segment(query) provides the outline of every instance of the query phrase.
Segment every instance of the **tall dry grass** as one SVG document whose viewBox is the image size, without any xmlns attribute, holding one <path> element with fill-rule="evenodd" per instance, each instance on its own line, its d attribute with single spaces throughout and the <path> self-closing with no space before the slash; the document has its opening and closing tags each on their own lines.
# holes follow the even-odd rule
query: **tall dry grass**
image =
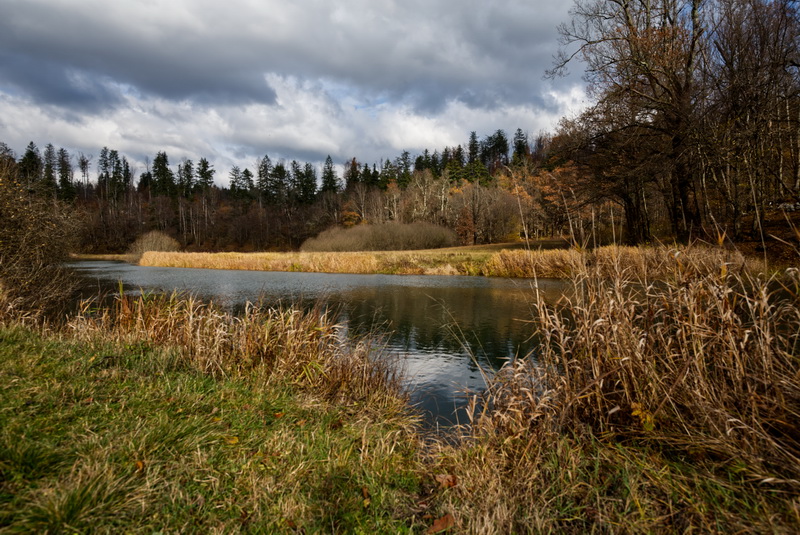
<svg viewBox="0 0 800 535">
<path fill-rule="evenodd" d="M 370 274 L 375 273 L 398 274 L 472 275 L 519 278 L 571 278 L 579 275 L 589 266 L 601 277 L 612 278 L 620 274 L 629 279 L 653 280 L 670 278 L 677 274 L 726 272 L 735 273 L 763 273 L 768 268 L 762 261 L 743 256 L 740 252 L 719 247 L 689 246 L 670 248 L 665 246 L 639 247 L 606 246 L 589 251 L 576 248 L 538 250 L 508 249 L 495 252 L 459 248 L 435 250 L 351 252 L 226 253 L 145 252 L 139 261 L 139 265 L 148 266 L 216 269 Z"/>
<path fill-rule="evenodd" d="M 404 274 L 473 275 L 480 274 L 487 255 L 483 253 L 453 253 L 430 251 L 378 251 L 374 252 L 310 252 L 288 253 L 188 253 L 146 252 L 139 261 L 139 265 L 146 266 L 239 270 L 339 273 L 364 274 Z"/>
<path fill-rule="evenodd" d="M 730 272 L 763 272 L 767 267 L 759 260 L 746 257 L 736 250 L 700 245 L 669 247 L 665 246 L 635 247 L 612 245 L 590 250 L 583 250 L 579 248 L 548 250 L 506 250 L 493 254 L 487 263 L 483 274 L 491 276 L 529 278 L 570 278 L 584 275 L 587 267 L 592 268 L 593 274 L 605 278 L 611 278 L 619 276 L 650 280 L 667 278 L 683 271 L 691 271 L 699 273 L 713 273 L 725 269 Z"/>
<path fill-rule="evenodd" d="M 79 338 L 91 341 L 99 338 L 125 344 L 144 342 L 174 348 L 177 363 L 216 377 L 258 374 L 265 381 L 277 379 L 308 388 L 333 401 L 358 401 L 385 409 L 389 403 L 401 407 L 405 398 L 398 368 L 388 358 L 377 358 L 377 346 L 366 337 L 351 343 L 342 340 L 339 327 L 328 312 L 313 310 L 308 312 L 295 308 L 280 309 L 248 304 L 243 314 L 237 315 L 190 296 L 156 294 L 137 296 L 122 295 L 116 298 L 113 307 L 96 307 L 89 301 L 84 303 L 80 313 L 69 321 L 68 328 Z"/>
<path fill-rule="evenodd" d="M 800 527 L 800 275 L 796 269 L 771 278 L 757 278 L 739 270 L 741 259 L 730 266 L 706 251 L 677 250 L 666 258 L 626 258 L 626 249 L 614 249 L 603 259 L 588 254 L 569 258 L 573 289 L 555 306 L 535 298 L 535 325 L 542 344 L 536 354 L 508 365 L 495 376 L 476 411 L 466 448 L 442 451 L 442 465 L 462 478 L 447 503 L 460 514 L 460 527 L 466 531 L 492 533 L 541 531 L 584 532 L 591 530 L 636 532 L 707 531 L 791 531 Z M 658 283 L 649 276 L 650 268 L 658 273 Z M 480 488 L 479 498 L 469 490 Z"/>
</svg>

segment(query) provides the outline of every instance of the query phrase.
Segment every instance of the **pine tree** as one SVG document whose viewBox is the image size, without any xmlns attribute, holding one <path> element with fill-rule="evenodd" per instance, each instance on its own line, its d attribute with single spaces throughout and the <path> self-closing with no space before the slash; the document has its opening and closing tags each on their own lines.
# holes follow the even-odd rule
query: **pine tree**
<svg viewBox="0 0 800 535">
<path fill-rule="evenodd" d="M 467 163 L 470 164 L 475 162 L 479 159 L 481 146 L 478 140 L 476 132 L 472 131 L 470 134 L 468 145 Z"/>
<path fill-rule="evenodd" d="M 197 186 L 201 191 L 205 193 L 209 191 L 214 183 L 213 176 L 214 178 L 215 171 L 206 158 L 201 158 L 198 163 L 197 172 Z"/>
<path fill-rule="evenodd" d="M 152 171 L 153 179 L 153 184 L 152 191 L 154 196 L 170 196 L 174 195 L 176 190 L 174 174 L 170 168 L 167 154 L 163 152 L 158 152 L 153 161 L 153 167 Z"/>
<path fill-rule="evenodd" d="M 66 200 L 70 200 L 74 199 L 76 192 L 73 180 L 74 174 L 70 154 L 65 148 L 59 148 L 57 155 L 57 165 L 59 188 L 58 186 L 59 197 Z"/>
<path fill-rule="evenodd" d="M 337 193 L 340 189 L 340 183 L 335 170 L 331 156 L 328 155 L 323 166 L 321 192 L 330 192 Z"/>
<path fill-rule="evenodd" d="M 231 168 L 229 174 L 229 189 L 232 195 L 237 196 L 242 189 L 242 172 L 239 166 L 235 165 Z"/>
<path fill-rule="evenodd" d="M 267 202 L 267 203 L 271 202 L 270 195 L 270 190 L 269 186 L 270 182 L 270 177 L 273 167 L 272 163 L 268 155 L 266 155 L 258 161 L 256 183 L 255 185 L 259 195 L 259 199 Z"/>
<path fill-rule="evenodd" d="M 57 162 L 57 157 L 56 150 L 52 143 L 48 143 L 45 148 L 43 156 L 43 170 L 40 190 L 43 195 L 50 196 L 55 196 L 57 192 L 57 180 L 56 176 Z"/>
<path fill-rule="evenodd" d="M 28 145 L 24 154 L 17 165 L 18 174 L 21 180 L 29 189 L 33 189 L 37 187 L 41 179 L 43 167 L 42 159 L 39 151 L 36 145 L 31 141 Z"/>
<path fill-rule="evenodd" d="M 183 163 L 179 165 L 177 176 L 177 184 L 179 195 L 185 198 L 190 198 L 195 186 L 195 175 L 193 162 L 189 159 L 184 159 Z"/>
<path fill-rule="evenodd" d="M 513 140 L 513 146 L 512 165 L 519 166 L 524 165 L 530 158 L 530 148 L 527 134 L 523 133 L 522 129 L 518 128 L 515 133 Z"/>
</svg>

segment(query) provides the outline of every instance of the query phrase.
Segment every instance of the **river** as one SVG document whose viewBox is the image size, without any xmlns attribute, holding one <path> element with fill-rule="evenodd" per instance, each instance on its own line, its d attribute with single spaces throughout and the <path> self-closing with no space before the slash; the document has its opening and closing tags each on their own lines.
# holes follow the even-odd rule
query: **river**
<svg viewBox="0 0 800 535">
<path fill-rule="evenodd" d="M 465 392 L 484 388 L 484 374 L 490 375 L 508 360 L 534 352 L 531 304 L 534 284 L 533 280 L 454 276 L 368 275 L 219 270 L 143 267 L 119 262 L 82 261 L 70 264 L 85 279 L 87 287 L 107 291 L 117 288 L 120 281 L 126 292 L 147 291 L 182 291 L 210 300 L 231 310 L 240 310 L 247 301 L 260 301 L 269 305 L 296 304 L 303 306 L 320 303 L 339 313 L 338 320 L 351 333 L 384 332 L 387 350 L 400 358 L 411 393 L 411 401 L 422 410 L 430 427 L 443 427 L 464 421 Z M 557 300 L 565 284 L 556 280 L 538 280 L 538 287 L 548 301 Z"/>
</svg>

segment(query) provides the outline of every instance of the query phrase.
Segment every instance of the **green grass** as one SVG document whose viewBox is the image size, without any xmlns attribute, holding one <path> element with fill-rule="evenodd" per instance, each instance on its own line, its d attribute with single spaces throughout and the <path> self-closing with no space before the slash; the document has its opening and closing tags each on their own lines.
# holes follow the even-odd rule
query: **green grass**
<svg viewBox="0 0 800 535">
<path fill-rule="evenodd" d="M 171 351 L 143 344 L 82 344 L 46 337 L 21 327 L 0 328 L 0 531 L 33 532 L 230 532 L 239 530 L 261 532 L 407 532 L 416 522 L 411 513 L 421 488 L 415 441 L 396 418 L 386 420 L 359 404 L 330 404 L 284 383 L 249 380 L 245 377 L 215 379 L 185 366 Z"/>
</svg>

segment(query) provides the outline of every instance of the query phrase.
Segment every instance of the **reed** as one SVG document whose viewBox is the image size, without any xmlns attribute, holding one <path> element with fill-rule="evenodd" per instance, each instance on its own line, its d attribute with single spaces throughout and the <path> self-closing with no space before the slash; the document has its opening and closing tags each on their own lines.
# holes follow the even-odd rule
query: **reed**
<svg viewBox="0 0 800 535">
<path fill-rule="evenodd" d="M 520 248 L 499 250 L 461 247 L 435 250 L 354 252 L 229 253 L 145 252 L 139 263 L 144 266 L 245 270 L 344 273 L 367 274 L 375 273 L 388 274 L 478 275 L 483 276 L 523 278 L 569 278 L 579 275 L 587 265 L 594 267 L 600 277 L 611 278 L 621 274 L 628 279 L 635 278 L 652 280 L 668 278 L 681 271 L 708 273 L 724 270 L 736 273 L 759 273 L 767 271 L 767 266 L 759 260 L 743 256 L 739 251 L 716 247 L 695 245 L 670 248 L 666 246 L 640 247 L 607 246 L 589 251 L 578 248 L 542 249 L 525 250 Z"/>
<path fill-rule="evenodd" d="M 761 261 L 743 256 L 739 251 L 716 247 L 698 245 L 669 247 L 665 246 L 641 247 L 631 247 L 612 245 L 587 251 L 579 248 L 531 251 L 521 250 L 506 250 L 492 254 L 483 273 L 491 276 L 533 278 L 570 278 L 584 275 L 587 266 L 594 269 L 593 275 L 603 278 L 622 276 L 629 279 L 665 279 L 687 270 L 703 274 L 725 270 L 738 273 L 756 273 L 765 271 L 766 267 Z"/>
<path fill-rule="evenodd" d="M 374 274 L 480 274 L 488 254 L 471 252 L 401 251 L 390 252 L 306 252 L 284 253 L 180 253 L 146 252 L 138 263 L 143 266 L 272 271 Z"/>
<path fill-rule="evenodd" d="M 398 370 L 388 358 L 374 358 L 375 348 L 367 337 L 350 344 L 342 342 L 339 326 L 327 311 L 319 309 L 306 312 L 296 308 L 274 308 L 248 303 L 243 314 L 237 315 L 195 298 L 174 293 L 170 295 L 150 294 L 131 296 L 123 294 L 115 299 L 113 307 L 95 308 L 92 301 L 84 301 L 80 313 L 70 320 L 68 327 L 77 338 L 89 341 L 98 337 L 120 344 L 150 343 L 173 348 L 177 360 L 183 365 L 217 378 L 257 375 L 267 382 L 274 380 L 285 381 L 313 390 L 327 399 L 364 402 L 382 410 L 392 403 L 401 408 L 404 398 L 402 384 Z"/>
<path fill-rule="evenodd" d="M 798 270 L 789 270 L 779 277 L 755 278 L 742 269 L 741 260 L 713 257 L 708 252 L 679 250 L 665 258 L 606 248 L 607 259 L 591 253 L 569 258 L 573 287 L 556 306 L 534 297 L 536 331 L 542 342 L 537 353 L 501 369 L 476 407 L 464 447 L 440 446 L 439 466 L 458 475 L 460 484 L 449 491 L 445 506 L 459 511 L 459 526 L 466 531 L 487 533 L 556 531 L 561 532 L 620 531 L 630 532 L 723 531 L 795 532 L 800 526 L 800 284 Z M 482 488 L 479 498 L 469 490 Z"/>
</svg>

